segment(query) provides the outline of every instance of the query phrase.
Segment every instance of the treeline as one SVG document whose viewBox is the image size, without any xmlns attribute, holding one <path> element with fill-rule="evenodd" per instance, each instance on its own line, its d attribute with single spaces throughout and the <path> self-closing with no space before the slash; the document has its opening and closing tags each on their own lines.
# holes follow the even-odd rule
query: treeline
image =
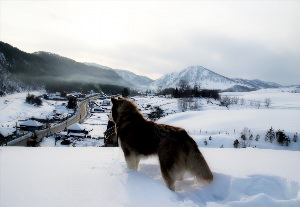
<svg viewBox="0 0 300 207">
<path fill-rule="evenodd" d="M 191 89 L 181 90 L 176 87 L 177 88 L 167 88 L 162 90 L 157 94 L 160 95 L 172 95 L 172 97 L 177 98 L 195 97 L 212 98 L 216 100 L 219 100 L 220 98 L 219 92 L 218 90 L 200 89 Z"/>
<path fill-rule="evenodd" d="M 93 92 L 98 93 L 102 92 L 106 94 L 122 94 L 123 91 L 124 93 L 124 87 L 122 86 L 103 84 L 87 83 L 81 82 L 83 83 L 77 82 L 56 81 L 54 82 L 46 83 L 45 88 L 48 93 L 59 92 L 65 91 L 67 92 L 78 91 L 76 92 L 88 93 Z"/>
<path fill-rule="evenodd" d="M 292 142 L 290 141 L 297 142 L 298 140 L 298 136 L 297 131 L 293 136 L 293 138 L 291 138 L 286 134 L 284 130 L 279 130 L 275 131 L 272 126 L 266 133 L 264 137 L 264 139 L 266 142 L 270 142 L 272 143 L 276 141 L 276 142 L 282 146 L 290 146 L 288 145 Z M 246 126 L 241 133 L 240 140 L 236 139 L 233 144 L 234 147 L 237 148 L 241 147 L 243 148 L 247 147 L 251 147 L 252 144 L 251 143 L 253 140 L 258 141 L 260 140 L 260 134 L 254 135 Z"/>
<path fill-rule="evenodd" d="M 167 88 L 162 90 L 157 94 L 160 95 L 167 95 L 171 94 L 174 98 L 182 98 L 195 97 L 212 98 L 216 100 L 218 100 L 220 99 L 219 90 L 215 90 L 203 89 L 200 88 L 200 85 L 195 84 L 194 87 L 190 87 L 187 81 L 182 79 L 182 80 L 179 81 L 178 87 L 174 88 Z"/>
</svg>

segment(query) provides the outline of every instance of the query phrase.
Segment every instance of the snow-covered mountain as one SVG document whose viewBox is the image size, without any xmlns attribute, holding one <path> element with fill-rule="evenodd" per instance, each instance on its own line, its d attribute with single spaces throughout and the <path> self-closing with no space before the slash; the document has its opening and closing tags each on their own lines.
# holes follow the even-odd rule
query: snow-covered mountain
<svg viewBox="0 0 300 207">
<path fill-rule="evenodd" d="M 0 41 L 0 94 L 10 93 L 28 90 L 44 89 L 57 91 L 66 90 L 90 91 L 91 90 L 98 91 L 106 89 L 107 87 L 111 90 L 116 90 L 120 91 L 124 87 L 134 87 L 129 82 L 121 78 L 115 71 L 104 68 L 100 68 L 93 66 L 89 66 L 66 57 L 63 57 L 59 55 L 47 52 L 42 52 L 28 53 L 20 50 L 4 42 Z"/>
<path fill-rule="evenodd" d="M 173 72 L 165 75 L 153 82 L 150 86 L 151 89 L 166 88 L 173 88 L 178 87 L 180 80 L 186 80 L 190 87 L 197 85 L 204 89 L 214 89 L 236 91 L 247 91 L 256 90 L 262 88 L 273 88 L 280 87 L 280 85 L 275 83 L 266 82 L 259 80 L 234 79 L 231 79 L 216 73 L 212 71 L 201 66 L 190 66 L 181 71 L 177 72 Z"/>
<path fill-rule="evenodd" d="M 115 68 L 115 72 L 125 80 L 129 82 L 138 88 L 144 89 L 148 88 L 148 87 L 153 81 L 153 80 L 145 76 L 141 76 L 134 73 L 126 70 L 116 69 Z"/>
</svg>

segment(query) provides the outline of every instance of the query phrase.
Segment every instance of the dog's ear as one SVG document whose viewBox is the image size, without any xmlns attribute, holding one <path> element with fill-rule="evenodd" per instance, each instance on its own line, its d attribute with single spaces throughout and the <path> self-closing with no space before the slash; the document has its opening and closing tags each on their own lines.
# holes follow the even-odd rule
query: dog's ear
<svg viewBox="0 0 300 207">
<path fill-rule="evenodd" d="M 117 103 L 117 99 L 116 99 L 112 97 L 111 100 L 111 101 L 113 104 L 114 105 L 118 104 Z"/>
</svg>

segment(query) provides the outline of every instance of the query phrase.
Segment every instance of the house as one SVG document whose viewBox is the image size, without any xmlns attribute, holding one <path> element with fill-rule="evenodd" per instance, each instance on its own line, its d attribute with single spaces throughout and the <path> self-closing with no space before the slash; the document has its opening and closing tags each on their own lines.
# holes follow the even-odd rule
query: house
<svg viewBox="0 0 300 207">
<path fill-rule="evenodd" d="M 102 108 L 98 106 L 96 106 L 91 109 L 91 113 L 102 113 L 106 111 Z"/>
<path fill-rule="evenodd" d="M 101 105 L 104 106 L 110 106 L 111 104 L 111 103 L 110 99 L 107 99 L 103 100 L 103 101 Z"/>
<path fill-rule="evenodd" d="M 20 131 L 28 131 L 33 132 L 37 130 L 41 130 L 45 128 L 45 125 L 37 121 L 33 120 L 28 120 L 26 121 L 25 121 L 21 123 L 20 124 Z"/>
<path fill-rule="evenodd" d="M 101 95 L 97 98 L 101 100 L 105 100 L 106 98 L 106 96 L 105 95 Z"/>
<path fill-rule="evenodd" d="M 87 137 L 88 133 L 89 133 L 83 125 L 79 124 L 75 124 L 71 125 L 71 126 L 67 128 L 67 136 L 70 137 Z"/>
</svg>

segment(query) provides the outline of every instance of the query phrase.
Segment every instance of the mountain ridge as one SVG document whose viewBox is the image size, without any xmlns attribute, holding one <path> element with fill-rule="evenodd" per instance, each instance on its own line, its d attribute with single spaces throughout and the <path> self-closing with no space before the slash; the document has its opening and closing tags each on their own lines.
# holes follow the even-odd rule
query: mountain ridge
<svg viewBox="0 0 300 207">
<path fill-rule="evenodd" d="M 4 42 L 0 41 L 0 80 L 2 84 L 0 86 L 0 91 L 8 92 L 37 89 L 45 87 L 45 84 L 51 84 L 55 86 L 56 82 L 62 83 L 75 82 L 87 84 L 114 84 L 118 86 L 144 90 L 147 89 L 156 90 L 170 87 L 174 88 L 178 87 L 180 80 L 185 80 L 192 87 L 196 85 L 204 89 L 214 89 L 226 91 L 251 91 L 263 88 L 271 88 L 282 87 L 276 83 L 262 81 L 257 79 L 253 80 L 249 80 L 240 78 L 230 78 L 216 73 L 202 66 L 190 66 L 180 71 L 176 72 L 167 73 L 157 80 L 153 80 L 145 76 L 138 75 L 130 71 L 119 69 L 114 69 L 94 63 L 84 63 L 78 62 L 72 59 L 48 52 L 40 51 L 32 53 L 26 53 Z"/>
<path fill-rule="evenodd" d="M 132 84 L 122 79 L 115 71 L 106 69 L 100 69 L 94 66 L 89 66 L 83 63 L 78 62 L 69 58 L 52 53 L 40 51 L 39 52 L 29 53 L 24 52 L 19 49 L 1 41 L 0 42 L 0 67 L 1 81 L 0 90 L 7 93 L 16 92 L 24 90 L 33 90 L 41 88 L 45 88 L 45 86 L 55 86 L 64 83 L 78 83 L 84 85 L 98 85 L 94 88 L 99 88 L 99 84 L 104 85 L 114 85 L 122 87 L 132 87 Z"/>
</svg>

